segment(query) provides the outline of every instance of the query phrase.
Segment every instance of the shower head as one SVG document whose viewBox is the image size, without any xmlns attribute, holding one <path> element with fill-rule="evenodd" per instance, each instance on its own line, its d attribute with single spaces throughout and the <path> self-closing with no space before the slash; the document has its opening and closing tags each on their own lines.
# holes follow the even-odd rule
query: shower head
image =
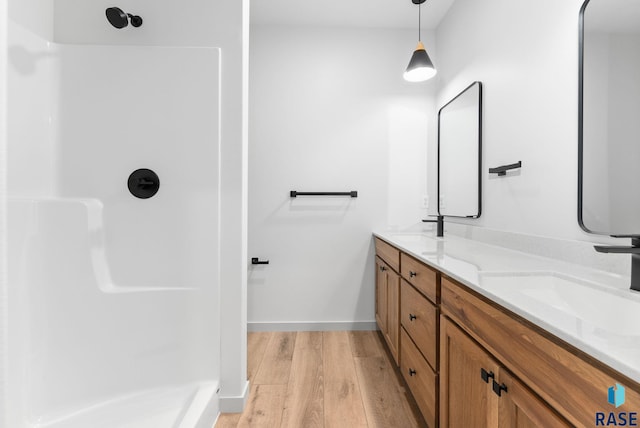
<svg viewBox="0 0 640 428">
<path fill-rule="evenodd" d="M 142 17 L 123 12 L 120 8 L 116 7 L 111 7 L 106 9 L 106 17 L 110 24 L 116 28 L 120 29 L 129 25 L 129 18 L 133 27 L 140 27 L 143 22 Z"/>
</svg>

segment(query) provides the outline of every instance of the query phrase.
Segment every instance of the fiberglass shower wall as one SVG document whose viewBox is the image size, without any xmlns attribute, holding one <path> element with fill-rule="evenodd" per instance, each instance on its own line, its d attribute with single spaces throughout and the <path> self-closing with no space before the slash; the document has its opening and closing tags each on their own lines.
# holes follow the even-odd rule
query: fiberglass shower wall
<svg viewBox="0 0 640 428">
<path fill-rule="evenodd" d="M 217 414 L 220 371 L 219 250 L 220 48 L 192 41 L 198 35 L 180 33 L 170 19 L 180 19 L 167 1 L 122 2 L 121 7 L 145 18 L 143 27 L 116 30 L 105 19 L 106 2 L 10 0 L 9 33 L 8 215 L 9 291 L 9 427 L 174 427 L 211 426 Z M 156 171 L 160 180 L 159 192 L 150 199 L 135 198 L 126 186 L 130 174 L 141 167 Z"/>
</svg>

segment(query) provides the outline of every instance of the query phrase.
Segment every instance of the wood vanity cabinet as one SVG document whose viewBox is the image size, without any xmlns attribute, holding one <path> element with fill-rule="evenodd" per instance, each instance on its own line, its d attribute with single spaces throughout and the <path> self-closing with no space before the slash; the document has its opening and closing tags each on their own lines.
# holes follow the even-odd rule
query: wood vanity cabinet
<svg viewBox="0 0 640 428">
<path fill-rule="evenodd" d="M 462 343 L 461 334 L 473 338 L 466 341 L 465 349 L 469 349 L 473 343 L 501 364 L 495 373 L 497 384 L 507 386 L 507 392 L 500 399 L 499 421 L 506 420 L 502 424 L 493 426 L 595 426 L 596 413 L 626 413 L 637 412 L 640 408 L 640 389 L 637 383 L 619 374 L 609 367 L 565 343 L 556 337 L 481 296 L 443 276 L 441 282 L 441 414 L 452 414 L 460 397 L 448 392 L 457 375 L 453 373 L 456 352 L 451 352 L 451 342 Z M 607 402 L 608 389 L 618 383 L 626 386 L 625 403 L 616 409 Z M 470 379 L 480 377 L 479 373 L 469 373 Z M 514 418 L 522 424 L 516 425 L 512 422 Z M 454 322 L 458 329 L 458 334 L 454 333 Z"/>
<path fill-rule="evenodd" d="M 514 428 L 584 426 L 596 426 L 596 413 L 621 414 L 640 413 L 640 385 L 548 332 L 376 237 L 376 320 L 417 404 L 430 427 L 483 427 Z M 617 384 L 625 385 L 625 403 L 616 409 L 607 402 L 608 389 Z"/>
<path fill-rule="evenodd" d="M 450 320 L 445 317 L 441 320 L 441 344 L 442 354 L 440 377 L 440 421 L 442 427 L 470 427 L 474 426 L 516 428 L 540 427 L 549 428 L 570 426 L 545 403 L 517 380 L 488 353 Z"/>
<path fill-rule="evenodd" d="M 400 289 L 399 262 L 400 254 L 398 250 L 383 241 L 376 239 L 376 307 L 375 311 L 377 324 L 382 332 L 393 357 L 397 365 L 399 365 L 399 351 L 400 321 L 399 317 L 400 305 Z"/>
</svg>

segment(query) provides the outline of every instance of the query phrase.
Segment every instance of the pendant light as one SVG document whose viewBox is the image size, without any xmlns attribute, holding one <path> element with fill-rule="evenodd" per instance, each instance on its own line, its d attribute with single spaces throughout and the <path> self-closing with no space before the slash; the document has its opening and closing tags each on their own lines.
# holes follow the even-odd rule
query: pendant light
<svg viewBox="0 0 640 428">
<path fill-rule="evenodd" d="M 412 0 L 412 4 L 418 4 L 419 8 L 419 39 L 418 44 L 405 71 L 403 76 L 406 81 L 413 82 L 420 82 L 425 81 L 435 76 L 437 72 L 430 58 L 429 57 L 421 40 L 421 11 L 420 6 L 427 0 Z"/>
</svg>

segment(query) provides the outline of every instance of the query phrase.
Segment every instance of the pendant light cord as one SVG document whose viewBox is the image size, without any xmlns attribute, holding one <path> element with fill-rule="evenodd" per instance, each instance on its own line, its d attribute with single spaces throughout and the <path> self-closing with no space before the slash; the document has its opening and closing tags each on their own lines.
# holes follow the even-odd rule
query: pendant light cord
<svg viewBox="0 0 640 428">
<path fill-rule="evenodd" d="M 419 35 L 418 40 L 421 41 L 421 3 L 419 3 Z"/>
</svg>

